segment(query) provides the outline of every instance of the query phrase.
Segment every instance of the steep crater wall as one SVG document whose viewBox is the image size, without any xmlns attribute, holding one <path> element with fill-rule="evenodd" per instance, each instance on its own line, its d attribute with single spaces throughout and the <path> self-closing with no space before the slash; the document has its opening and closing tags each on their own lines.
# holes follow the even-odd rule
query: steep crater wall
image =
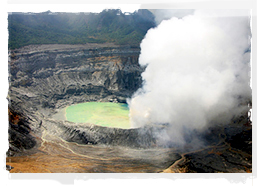
<svg viewBox="0 0 257 186">
<path fill-rule="evenodd" d="M 15 112 L 20 113 L 25 117 L 31 130 L 37 134 L 41 134 L 43 130 L 47 130 L 53 134 L 59 136 L 68 141 L 88 143 L 105 143 L 105 140 L 100 140 L 99 136 L 108 135 L 108 130 L 100 129 L 105 134 L 97 132 L 101 127 L 93 127 L 84 126 L 85 130 L 95 134 L 93 141 L 85 138 L 86 134 L 81 129 L 81 125 L 78 130 L 75 125 L 67 121 L 55 121 L 50 117 L 60 109 L 69 105 L 89 101 L 102 101 L 125 102 L 129 96 L 142 85 L 141 73 L 145 70 L 139 66 L 138 59 L 140 52 L 140 48 L 128 46 L 120 46 L 106 43 L 106 44 L 68 45 L 49 45 L 27 46 L 17 50 L 10 51 L 9 64 L 9 91 L 8 96 L 9 104 L 9 108 Z M 126 144 L 130 147 L 130 143 L 135 143 L 137 133 L 133 134 L 133 139 L 131 142 L 132 137 L 128 137 L 135 132 L 127 131 L 126 136 L 127 142 L 120 143 L 114 142 L 120 144 Z M 115 135 L 121 136 L 122 130 L 118 131 L 110 129 L 113 131 L 111 137 L 115 139 Z M 141 145 L 131 145 L 135 147 Z M 57 131 L 63 131 L 58 133 Z"/>
<path fill-rule="evenodd" d="M 52 45 L 37 47 L 33 46 L 25 47 L 19 50 L 12 51 L 9 64 L 10 80 L 10 91 L 9 95 L 21 97 L 27 101 L 31 101 L 43 107 L 49 108 L 58 108 L 68 104 L 86 101 L 96 101 L 102 99 L 117 99 L 124 102 L 127 97 L 131 96 L 133 92 L 139 88 L 142 82 L 140 75 L 144 69 L 141 68 L 138 63 L 138 57 L 140 52 L 140 48 L 133 48 L 129 46 L 122 46 L 103 44 L 92 45 L 80 45 L 76 47 L 72 45 L 70 47 L 65 45 Z"/>
</svg>

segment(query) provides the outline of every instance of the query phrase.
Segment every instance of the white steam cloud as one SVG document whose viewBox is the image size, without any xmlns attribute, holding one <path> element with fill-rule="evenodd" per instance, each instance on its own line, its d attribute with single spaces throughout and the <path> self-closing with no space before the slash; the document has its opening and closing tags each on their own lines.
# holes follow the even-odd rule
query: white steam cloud
<svg viewBox="0 0 257 186">
<path fill-rule="evenodd" d="M 186 16 L 181 19 L 175 18 L 163 21 L 155 28 L 149 30 L 141 44 L 141 53 L 139 59 L 140 66 L 146 66 L 146 70 L 142 73 L 143 83 L 143 87 L 136 92 L 128 102 L 130 110 L 130 119 L 132 127 L 140 127 L 148 125 L 169 124 L 172 126 L 170 131 L 162 135 L 166 140 L 170 140 L 174 142 L 183 143 L 183 131 L 188 130 L 202 130 L 215 123 L 228 122 L 232 117 L 240 114 L 246 111 L 247 105 L 243 104 L 251 99 L 251 90 L 249 85 L 250 79 L 250 31 L 249 12 L 244 10 L 225 10 L 213 11 L 209 10 L 205 11 L 196 10 L 193 15 Z"/>
</svg>

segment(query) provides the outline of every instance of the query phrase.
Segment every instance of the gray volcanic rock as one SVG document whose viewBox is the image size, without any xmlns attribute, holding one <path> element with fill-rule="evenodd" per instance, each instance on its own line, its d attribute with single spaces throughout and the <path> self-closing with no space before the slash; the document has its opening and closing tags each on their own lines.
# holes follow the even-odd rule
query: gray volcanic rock
<svg viewBox="0 0 257 186">
<path fill-rule="evenodd" d="M 10 89 L 9 96 L 13 99 L 18 95 L 25 101 L 30 101 L 44 108 L 57 108 L 74 103 L 89 101 L 94 101 L 102 99 L 115 99 L 124 100 L 140 87 L 142 81 L 140 76 L 143 70 L 138 64 L 139 48 L 132 48 L 128 46 L 119 46 L 111 44 L 91 44 L 87 45 L 57 45 L 46 45 L 25 47 L 11 52 L 11 56 L 9 64 L 10 80 Z"/>
</svg>

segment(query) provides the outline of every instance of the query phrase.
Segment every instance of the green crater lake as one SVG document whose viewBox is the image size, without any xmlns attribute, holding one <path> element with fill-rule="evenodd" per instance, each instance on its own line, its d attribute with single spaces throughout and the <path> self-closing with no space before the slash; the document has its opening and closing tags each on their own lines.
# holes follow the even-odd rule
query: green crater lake
<svg viewBox="0 0 257 186">
<path fill-rule="evenodd" d="M 66 119 L 69 121 L 77 123 L 89 123 L 106 127 L 110 127 L 127 129 L 130 128 L 129 119 L 129 111 L 128 106 L 129 105 L 120 103 L 104 102 L 85 102 L 87 103 L 82 103 L 69 106 L 66 109 Z"/>
</svg>

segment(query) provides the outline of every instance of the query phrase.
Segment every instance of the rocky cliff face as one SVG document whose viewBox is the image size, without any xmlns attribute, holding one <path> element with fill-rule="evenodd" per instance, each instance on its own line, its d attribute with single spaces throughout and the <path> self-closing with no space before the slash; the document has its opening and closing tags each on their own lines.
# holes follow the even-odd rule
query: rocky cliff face
<svg viewBox="0 0 257 186">
<path fill-rule="evenodd" d="M 119 46 L 111 44 L 89 44 L 87 45 L 52 45 L 30 46 L 17 50 L 11 52 L 11 58 L 9 63 L 10 81 L 10 95 L 14 96 L 18 94 L 23 97 L 25 101 L 31 101 L 39 106 L 46 107 L 57 108 L 70 103 L 74 103 L 86 101 L 94 101 L 104 99 L 124 101 L 128 97 L 142 84 L 140 73 L 144 70 L 138 65 L 138 57 L 140 52 L 140 48 L 132 48 L 128 46 Z"/>
</svg>

